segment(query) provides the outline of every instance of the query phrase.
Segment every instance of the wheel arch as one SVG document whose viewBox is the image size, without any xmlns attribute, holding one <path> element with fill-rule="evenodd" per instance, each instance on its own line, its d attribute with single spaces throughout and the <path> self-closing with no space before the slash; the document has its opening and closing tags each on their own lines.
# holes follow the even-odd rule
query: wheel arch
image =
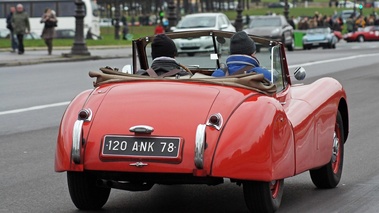
<svg viewBox="0 0 379 213">
<path fill-rule="evenodd" d="M 343 122 L 344 136 L 345 141 L 344 141 L 345 143 L 348 137 L 349 131 L 349 120 L 348 109 L 347 102 L 345 98 L 342 98 L 339 103 L 338 110 L 340 111 L 342 118 Z"/>
</svg>

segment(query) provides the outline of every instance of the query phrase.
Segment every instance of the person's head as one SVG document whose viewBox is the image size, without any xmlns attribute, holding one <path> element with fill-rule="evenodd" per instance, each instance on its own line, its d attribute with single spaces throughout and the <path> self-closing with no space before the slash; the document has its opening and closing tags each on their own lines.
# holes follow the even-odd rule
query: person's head
<svg viewBox="0 0 379 213">
<path fill-rule="evenodd" d="M 232 36 L 230 42 L 230 54 L 239 54 L 252 56 L 256 51 L 256 46 L 254 40 L 249 37 L 246 33 L 245 31 L 239 31 Z"/>
<path fill-rule="evenodd" d="M 17 9 L 13 6 L 11 7 L 10 8 L 10 12 L 14 13 L 16 10 Z"/>
<path fill-rule="evenodd" d="M 151 50 L 152 48 L 151 54 L 153 59 L 157 58 L 158 57 L 162 57 L 162 56 L 174 58 L 177 54 L 177 49 L 175 44 L 171 38 L 164 34 L 157 34 L 154 38 L 154 39 L 151 45 Z"/>
<path fill-rule="evenodd" d="M 51 9 L 50 8 L 46 8 L 44 12 L 46 13 L 50 13 L 51 11 Z"/>
<path fill-rule="evenodd" d="M 23 12 L 24 9 L 22 4 L 17 4 L 17 7 L 16 5 L 17 12 Z"/>
</svg>

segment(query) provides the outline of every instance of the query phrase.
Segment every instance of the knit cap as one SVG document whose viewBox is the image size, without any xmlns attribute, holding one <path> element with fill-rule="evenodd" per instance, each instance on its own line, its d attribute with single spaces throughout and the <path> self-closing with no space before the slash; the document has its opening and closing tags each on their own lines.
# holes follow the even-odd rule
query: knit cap
<svg viewBox="0 0 379 213">
<path fill-rule="evenodd" d="M 164 34 L 157 34 L 154 39 L 151 45 L 152 52 L 151 53 L 153 59 L 164 56 L 174 58 L 177 54 L 177 49 L 175 44 L 171 38 Z"/>
<path fill-rule="evenodd" d="M 245 31 L 239 31 L 232 36 L 230 42 L 230 54 L 238 54 L 249 55 L 253 54 L 256 50 L 256 46 L 254 41 L 247 35 Z"/>
</svg>

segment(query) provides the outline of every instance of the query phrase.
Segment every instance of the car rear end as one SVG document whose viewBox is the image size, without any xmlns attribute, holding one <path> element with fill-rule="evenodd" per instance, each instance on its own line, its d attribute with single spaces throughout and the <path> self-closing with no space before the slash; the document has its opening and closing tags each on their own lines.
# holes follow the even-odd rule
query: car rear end
<svg viewBox="0 0 379 213">
<path fill-rule="evenodd" d="M 117 181 L 128 181 L 143 180 L 158 183 L 168 182 L 205 182 L 209 184 L 222 182 L 222 178 L 211 177 L 211 162 L 220 132 L 217 126 L 227 119 L 232 112 L 243 99 L 243 95 L 231 88 L 221 95 L 219 88 L 195 84 L 173 83 L 159 82 L 141 83 L 118 84 L 98 88 L 90 94 L 84 105 L 80 104 L 81 110 L 70 111 L 66 112 L 62 122 L 57 151 L 56 166 L 56 171 L 85 171 L 93 173 L 108 184 Z M 196 159 L 203 155 L 201 167 L 196 166 Z M 206 131 L 207 141 L 206 145 L 201 141 Z M 222 101 L 219 96 L 229 99 L 226 103 L 221 104 Z M 69 162 L 61 162 L 70 159 Z"/>
</svg>

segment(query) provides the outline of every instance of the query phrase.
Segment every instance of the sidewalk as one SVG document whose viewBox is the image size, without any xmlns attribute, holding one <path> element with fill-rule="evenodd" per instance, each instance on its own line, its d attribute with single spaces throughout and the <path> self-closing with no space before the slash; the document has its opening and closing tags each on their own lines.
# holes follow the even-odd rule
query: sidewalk
<svg viewBox="0 0 379 213">
<path fill-rule="evenodd" d="M 132 51 L 130 46 L 119 47 L 117 46 L 97 46 L 93 47 L 87 47 L 90 54 L 89 56 L 64 56 L 65 54 L 69 54 L 71 51 L 71 47 L 54 47 L 52 55 L 47 55 L 47 47 L 41 48 L 25 48 L 25 53 L 22 55 L 18 55 L 16 51 L 16 53 L 11 53 L 9 49 L 0 49 L 0 67 L 11 66 L 17 66 L 35 64 L 43 63 L 66 62 L 86 60 L 112 59 L 117 58 L 127 58 L 132 56 Z"/>
</svg>

